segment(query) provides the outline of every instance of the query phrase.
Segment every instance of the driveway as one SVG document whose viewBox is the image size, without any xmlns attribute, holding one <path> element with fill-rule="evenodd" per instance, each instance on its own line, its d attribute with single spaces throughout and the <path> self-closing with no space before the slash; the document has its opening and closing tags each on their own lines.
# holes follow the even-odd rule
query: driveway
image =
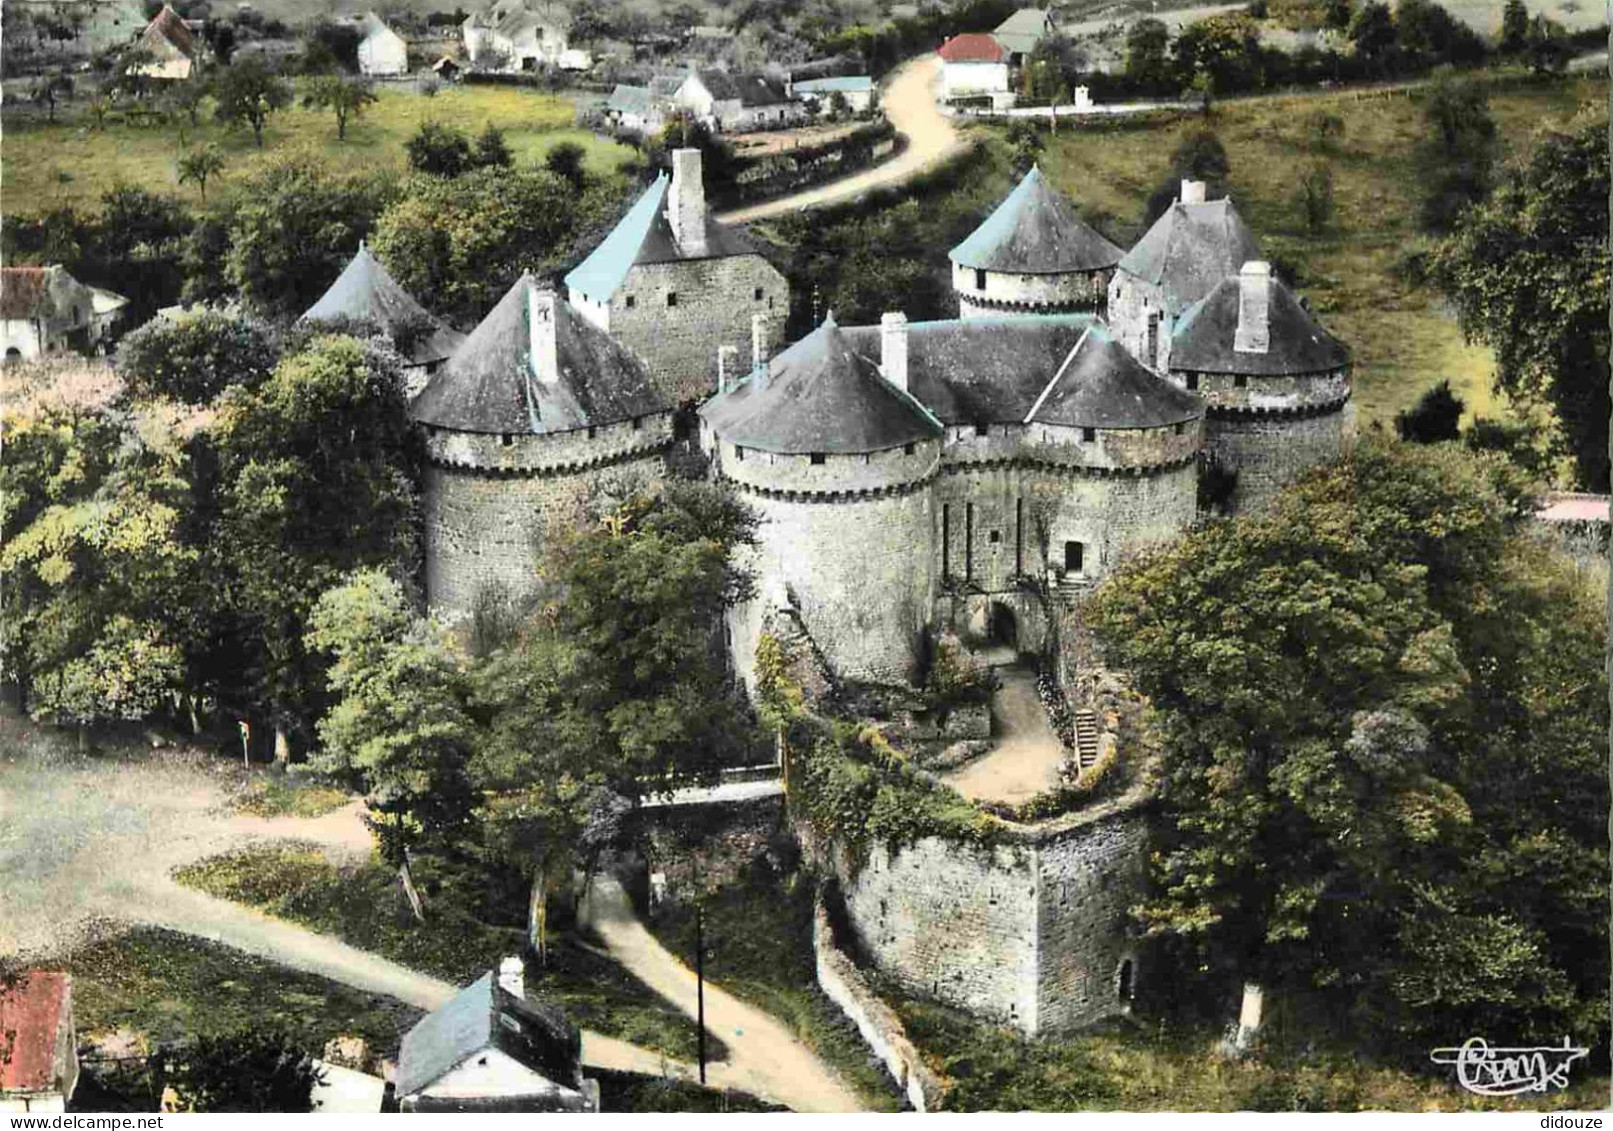
<svg viewBox="0 0 1613 1131">
<path fill-rule="evenodd" d="M 937 109 L 934 90 L 940 71 L 940 58 L 932 52 L 902 64 L 892 75 L 881 96 L 886 116 L 895 128 L 907 138 L 907 147 L 892 159 L 860 173 L 772 201 L 721 214 L 716 218 L 725 223 L 742 224 L 852 199 L 870 190 L 900 183 L 937 164 L 959 150 L 964 144 L 952 122 Z"/>
<path fill-rule="evenodd" d="M 985 755 L 944 778 L 947 783 L 972 800 L 1019 804 L 1059 784 L 1059 769 L 1065 759 L 1065 749 L 1053 731 L 1037 692 L 1034 671 L 1018 665 L 996 669 L 1002 683 L 992 702 L 993 723 L 997 731 L 992 749 Z"/>
</svg>

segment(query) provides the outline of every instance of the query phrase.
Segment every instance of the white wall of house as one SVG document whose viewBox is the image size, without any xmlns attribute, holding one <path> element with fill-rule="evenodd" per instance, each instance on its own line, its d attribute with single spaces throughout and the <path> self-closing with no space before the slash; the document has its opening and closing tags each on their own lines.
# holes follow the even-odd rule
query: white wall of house
<svg viewBox="0 0 1613 1131">
<path fill-rule="evenodd" d="M 993 63 L 981 62 L 948 62 L 943 64 L 942 85 L 944 98 L 1005 92 L 1009 90 L 1008 65 L 1004 62 Z"/>
<path fill-rule="evenodd" d="M 49 349 L 46 339 L 38 322 L 27 319 L 17 319 L 0 322 L 0 354 L 9 359 L 33 359 Z"/>
<path fill-rule="evenodd" d="M 360 70 L 363 74 L 377 76 L 407 74 L 407 43 L 398 35 L 389 29 L 377 29 L 360 42 L 358 52 Z"/>
</svg>

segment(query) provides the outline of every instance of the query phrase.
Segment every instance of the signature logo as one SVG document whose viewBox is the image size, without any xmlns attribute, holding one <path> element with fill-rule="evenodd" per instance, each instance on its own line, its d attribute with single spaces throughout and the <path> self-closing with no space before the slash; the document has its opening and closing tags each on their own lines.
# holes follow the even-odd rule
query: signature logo
<svg viewBox="0 0 1613 1131">
<path fill-rule="evenodd" d="M 1588 1049 L 1571 1045 L 1567 1036 L 1560 1047 L 1493 1048 L 1481 1037 L 1472 1037 L 1459 1047 L 1435 1048 L 1431 1053 L 1431 1060 L 1440 1064 L 1455 1064 L 1459 1084 L 1470 1092 L 1486 1096 L 1505 1096 L 1566 1088 L 1569 1083 L 1569 1069 L 1573 1062 L 1588 1056 Z"/>
</svg>

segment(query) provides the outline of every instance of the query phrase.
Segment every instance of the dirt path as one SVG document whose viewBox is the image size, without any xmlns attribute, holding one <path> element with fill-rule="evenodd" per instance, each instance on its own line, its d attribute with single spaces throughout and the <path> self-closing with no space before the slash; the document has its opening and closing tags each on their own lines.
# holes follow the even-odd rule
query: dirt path
<svg viewBox="0 0 1613 1131">
<path fill-rule="evenodd" d="M 802 1112 L 855 1112 L 865 1110 L 856 1094 L 781 1024 L 762 1011 L 745 1004 L 708 980 L 705 987 L 706 1027 L 720 1037 L 729 1050 L 728 1060 L 707 1066 L 710 1084 L 746 1091 Z M 579 916 L 599 933 L 612 957 L 691 1018 L 697 1014 L 695 974 L 661 945 L 637 919 L 625 894 L 615 880 L 596 876 Z"/>
<path fill-rule="evenodd" d="M 1017 804 L 1059 784 L 1058 769 L 1066 754 L 1047 718 L 1036 689 L 1034 673 L 1022 666 L 997 668 L 1003 684 L 993 700 L 992 713 L 999 732 L 992 751 L 943 780 L 971 799 Z"/>
<path fill-rule="evenodd" d="M 881 97 L 885 112 L 892 125 L 909 140 L 906 149 L 892 159 L 860 173 L 786 197 L 719 215 L 719 221 L 741 224 L 854 198 L 873 188 L 897 184 L 945 159 L 963 146 L 954 124 L 937 110 L 933 87 L 939 76 L 940 57 L 930 53 L 902 64 L 893 74 Z"/>
</svg>

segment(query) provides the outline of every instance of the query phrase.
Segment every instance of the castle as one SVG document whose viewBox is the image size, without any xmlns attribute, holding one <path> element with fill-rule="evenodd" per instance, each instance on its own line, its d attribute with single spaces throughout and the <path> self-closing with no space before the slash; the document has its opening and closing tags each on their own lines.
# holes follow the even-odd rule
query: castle
<svg viewBox="0 0 1613 1131">
<path fill-rule="evenodd" d="M 1341 454 L 1348 422 L 1351 356 L 1272 271 L 1231 200 L 1208 201 L 1195 181 L 1128 253 L 1092 230 L 1034 168 L 950 257 L 960 317 L 920 323 L 887 311 L 877 325 L 841 326 L 832 313 L 794 344 L 779 340 L 789 297 L 783 276 L 705 211 L 698 151 L 684 150 L 566 282 L 565 299 L 524 276 L 435 372 L 413 404 L 429 459 L 424 494 L 427 597 L 448 618 L 469 617 L 488 596 L 531 589 L 546 528 L 601 476 L 624 466 L 657 476 L 675 442 L 675 406 L 699 401 L 697 441 L 714 477 L 730 485 L 760 514 L 753 599 L 731 611 L 727 634 L 736 673 L 750 680 L 759 635 L 784 615 L 838 678 L 899 685 L 920 677 L 928 640 L 941 633 L 1051 659 L 1066 681 L 1089 661 L 1079 628 L 1082 598 L 1132 553 L 1177 538 L 1200 517 L 1208 478 L 1230 485 L 1220 509 L 1255 510 L 1298 472 Z M 1079 1025 L 1125 1008 L 1139 976 L 1125 912 L 1142 881 L 1147 840 L 1140 793 L 1015 831 L 1013 841 L 983 856 L 931 838 L 898 851 L 877 845 L 868 868 L 842 877 L 847 912 L 871 960 L 909 987 L 1033 1032 Z"/>
</svg>

